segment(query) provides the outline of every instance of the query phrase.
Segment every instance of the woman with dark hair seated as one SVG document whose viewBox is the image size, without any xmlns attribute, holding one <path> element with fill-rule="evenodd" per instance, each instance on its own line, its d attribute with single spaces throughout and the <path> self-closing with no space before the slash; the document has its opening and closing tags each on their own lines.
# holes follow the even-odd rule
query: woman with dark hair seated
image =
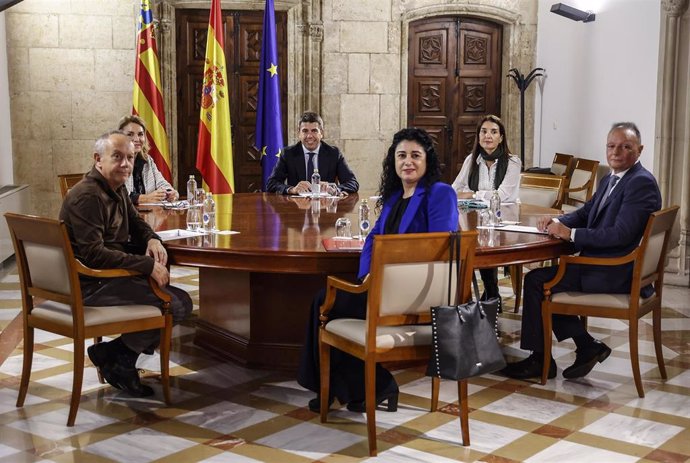
<svg viewBox="0 0 690 463">
<path fill-rule="evenodd" d="M 428 134 L 421 128 L 406 128 L 396 133 L 384 160 L 379 189 L 380 197 L 376 206 L 381 214 L 365 242 L 361 256 L 358 277 L 361 281 L 369 272 L 374 235 L 385 234 L 454 231 L 458 229 L 458 214 L 456 193 L 450 186 L 440 181 L 441 176 L 439 159 Z M 335 349 L 331 349 L 330 403 L 336 398 L 351 411 L 364 412 L 364 364 L 361 360 Z M 300 385 L 319 394 L 320 387 L 318 342 L 319 308 L 324 301 L 325 288 L 314 299 L 304 347 L 301 357 L 298 373 L 298 381 Z M 338 291 L 334 305 L 329 314 L 329 319 L 346 318 L 366 319 L 367 294 L 354 294 Z M 398 386 L 390 372 L 377 363 L 376 370 L 376 395 L 377 405 L 387 400 L 387 411 L 397 411 Z M 320 406 L 318 394 L 315 399 L 309 400 L 309 409 L 318 413 Z"/>
<path fill-rule="evenodd" d="M 459 173 L 452 185 L 460 199 L 480 199 L 488 203 L 494 190 L 497 190 L 502 203 L 512 203 L 518 200 L 521 166 L 519 157 L 512 155 L 509 151 L 504 123 L 496 115 L 486 115 L 479 122 L 477 126 L 474 147 L 471 154 L 466 157 Z M 483 300 L 500 297 L 499 293 L 497 269 L 493 268 L 480 269 L 480 273 L 484 286 Z"/>
</svg>

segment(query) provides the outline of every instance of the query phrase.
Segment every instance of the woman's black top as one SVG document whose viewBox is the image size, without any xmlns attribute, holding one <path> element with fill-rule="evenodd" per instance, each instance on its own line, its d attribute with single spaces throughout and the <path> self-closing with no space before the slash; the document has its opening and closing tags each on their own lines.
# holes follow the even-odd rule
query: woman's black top
<svg viewBox="0 0 690 463">
<path fill-rule="evenodd" d="M 140 195 L 146 193 L 144 181 L 143 176 L 143 169 L 145 162 L 142 156 L 137 155 L 135 159 L 134 166 L 132 174 L 133 182 L 133 187 L 134 191 L 130 192 L 130 198 L 135 205 L 138 204 L 138 199 Z"/>
<path fill-rule="evenodd" d="M 392 207 L 388 217 L 384 226 L 384 234 L 397 234 L 399 229 L 400 223 L 404 214 L 409 203 L 410 197 L 406 198 L 401 197 Z"/>
</svg>

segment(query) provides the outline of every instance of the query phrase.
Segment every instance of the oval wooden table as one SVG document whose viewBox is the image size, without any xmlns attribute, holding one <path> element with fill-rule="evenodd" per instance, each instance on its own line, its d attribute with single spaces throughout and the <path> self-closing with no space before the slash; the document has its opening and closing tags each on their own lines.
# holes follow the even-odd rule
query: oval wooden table
<svg viewBox="0 0 690 463">
<path fill-rule="evenodd" d="M 218 229 L 240 232 L 232 235 L 211 235 L 165 241 L 171 264 L 199 267 L 199 317 L 196 328 L 195 343 L 224 357 L 230 358 L 251 367 L 264 367 L 274 369 L 295 369 L 304 338 L 311 301 L 318 290 L 324 287 L 326 275 L 335 275 L 354 280 L 358 269 L 359 251 L 327 252 L 322 244 L 322 239 L 335 236 L 335 222 L 338 217 L 347 217 L 352 221 L 353 233 L 357 233 L 357 206 L 360 198 L 355 194 L 344 198 L 315 200 L 269 194 L 253 193 L 232 195 L 220 199 L 216 207 Z M 568 244 L 542 235 L 485 230 L 480 230 L 476 261 L 477 268 L 547 260 L 569 251 Z M 155 208 L 143 216 L 155 230 L 184 229 L 186 212 Z M 519 221 L 524 225 L 535 224 L 537 216 L 555 211 L 533 206 L 515 205 L 502 208 L 505 219 Z M 461 211 L 460 224 L 463 229 L 475 228 L 477 221 L 477 212 Z"/>
</svg>

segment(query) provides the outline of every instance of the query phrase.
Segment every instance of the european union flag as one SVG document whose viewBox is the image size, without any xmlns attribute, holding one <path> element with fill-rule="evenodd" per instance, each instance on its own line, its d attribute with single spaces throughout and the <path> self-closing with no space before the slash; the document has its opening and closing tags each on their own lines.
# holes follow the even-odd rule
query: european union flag
<svg viewBox="0 0 690 463">
<path fill-rule="evenodd" d="M 266 191 L 266 183 L 280 155 L 283 145 L 280 100 L 280 92 L 275 17 L 273 0 L 266 0 L 264 15 L 259 80 L 257 117 L 256 122 L 255 145 L 261 153 L 262 175 L 262 190 Z"/>
</svg>

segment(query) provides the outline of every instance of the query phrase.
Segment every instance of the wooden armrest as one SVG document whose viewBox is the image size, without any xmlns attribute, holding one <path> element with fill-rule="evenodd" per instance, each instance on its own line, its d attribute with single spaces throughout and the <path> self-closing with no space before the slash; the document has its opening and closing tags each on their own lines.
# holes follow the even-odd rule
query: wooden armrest
<svg viewBox="0 0 690 463">
<path fill-rule="evenodd" d="M 106 278 L 127 277 L 132 276 L 143 275 L 139 272 L 134 270 L 124 269 L 94 269 L 86 266 L 77 259 L 75 259 L 78 273 L 83 275 L 98 278 Z"/>
<path fill-rule="evenodd" d="M 566 188 L 562 191 L 565 193 L 569 193 L 583 191 L 587 190 L 589 186 L 589 182 L 586 182 L 585 184 L 579 187 L 573 188 Z"/>
<path fill-rule="evenodd" d="M 77 259 L 75 260 L 77 272 L 82 275 L 98 278 L 107 278 L 128 277 L 144 275 L 142 273 L 135 270 L 125 269 L 94 269 L 86 266 Z M 153 292 L 162 302 L 162 306 L 161 310 L 163 314 L 169 313 L 170 302 L 172 298 L 171 295 L 164 291 L 155 280 L 151 276 L 147 277 L 150 286 Z"/>
<path fill-rule="evenodd" d="M 560 281 L 565 274 L 567 265 L 571 264 L 586 265 L 615 266 L 624 264 L 635 260 L 638 256 L 638 247 L 630 253 L 626 255 L 618 257 L 589 257 L 566 255 L 560 257 L 558 270 L 553 279 L 544 283 L 544 291 L 545 295 L 550 296 L 550 289 Z"/>
<path fill-rule="evenodd" d="M 355 284 L 336 277 L 330 276 L 327 279 L 326 293 L 324 302 L 320 307 L 320 314 L 319 319 L 322 327 L 324 326 L 328 320 L 328 314 L 332 308 L 335 301 L 336 294 L 338 289 L 352 293 L 363 293 L 369 289 L 369 275 L 367 275 L 361 284 Z"/>
</svg>

